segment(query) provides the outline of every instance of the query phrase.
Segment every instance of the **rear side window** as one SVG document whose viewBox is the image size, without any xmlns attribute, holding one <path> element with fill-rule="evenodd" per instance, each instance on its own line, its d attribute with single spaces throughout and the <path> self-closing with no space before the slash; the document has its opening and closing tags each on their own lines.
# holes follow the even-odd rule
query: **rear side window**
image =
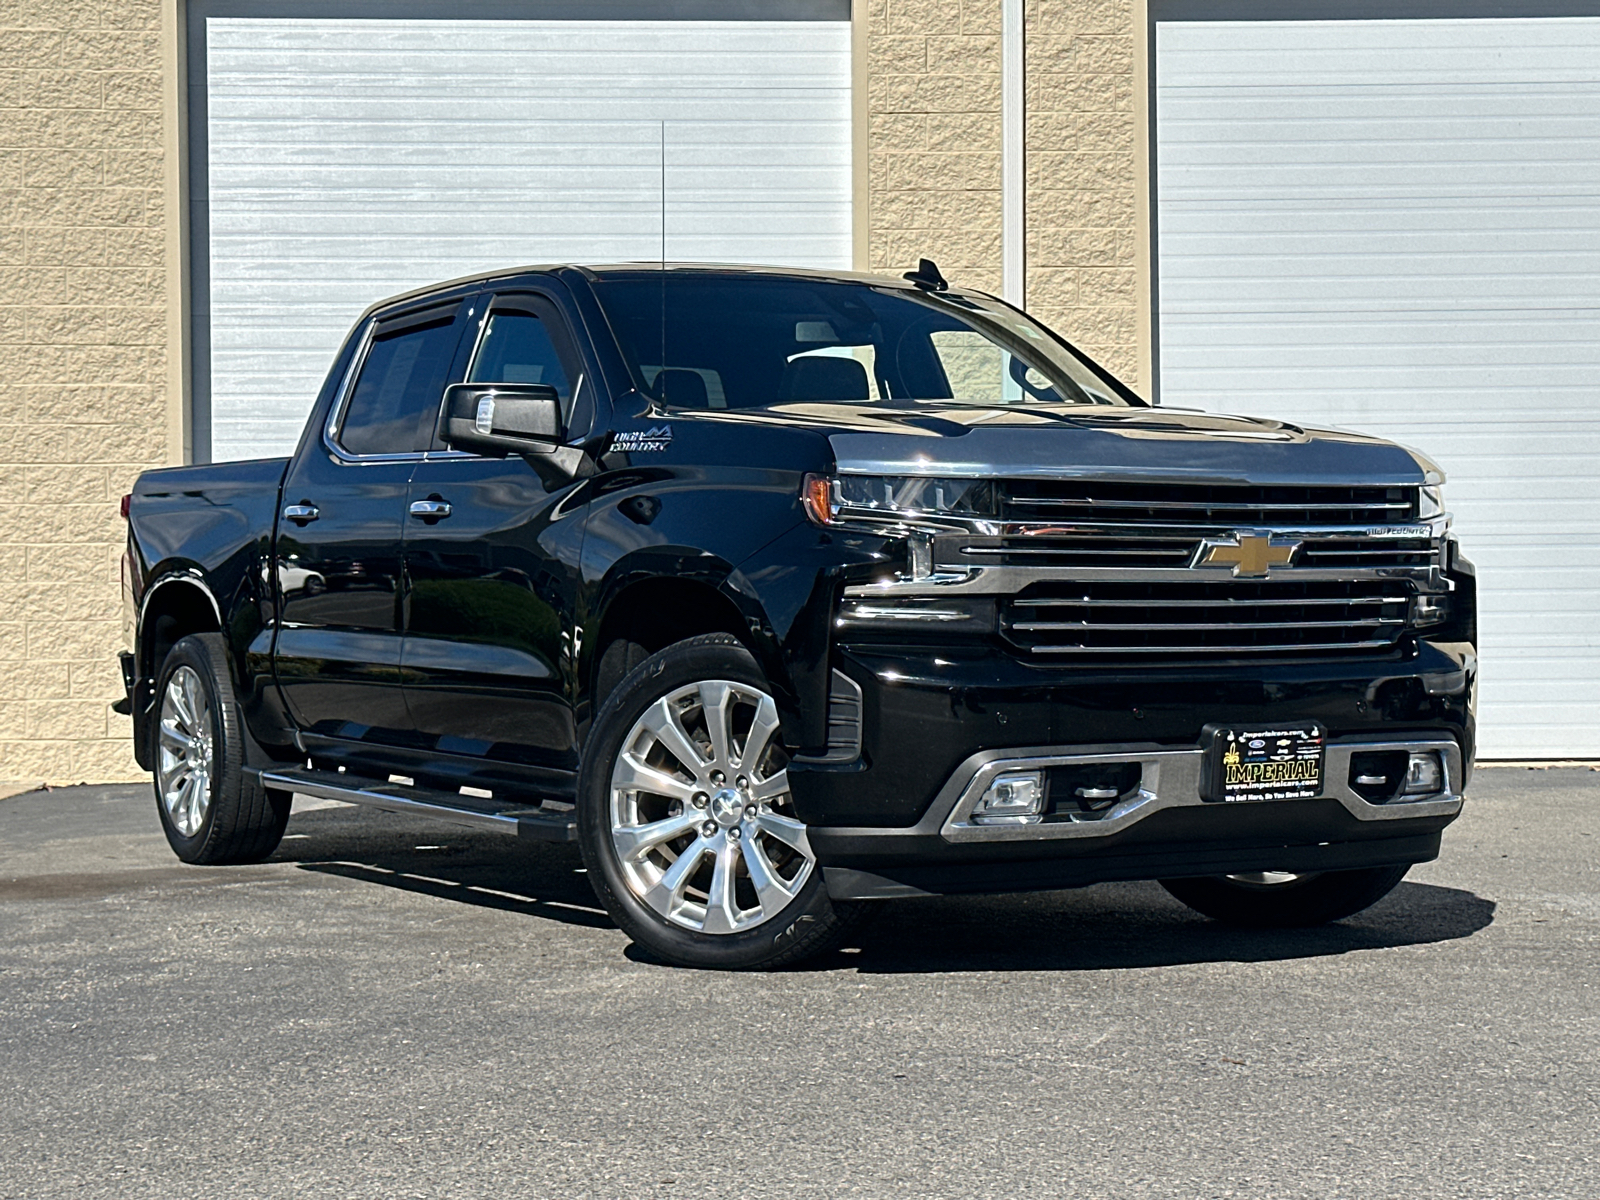
<svg viewBox="0 0 1600 1200">
<path fill-rule="evenodd" d="M 357 455 L 417 453 L 429 449 L 443 391 L 456 343 L 454 308 L 427 319 L 380 330 L 374 337 L 339 424 L 337 440 L 344 450 Z"/>
</svg>

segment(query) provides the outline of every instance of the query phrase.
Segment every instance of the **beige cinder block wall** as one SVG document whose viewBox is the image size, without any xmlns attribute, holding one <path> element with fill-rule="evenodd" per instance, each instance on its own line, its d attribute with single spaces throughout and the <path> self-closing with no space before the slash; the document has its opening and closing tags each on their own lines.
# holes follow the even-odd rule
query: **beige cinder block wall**
<svg viewBox="0 0 1600 1200">
<path fill-rule="evenodd" d="M 1145 110 L 1136 91 L 1135 62 L 1143 32 L 1132 0 L 1027 0 L 1025 26 L 1025 198 L 1027 307 L 1136 388 L 1145 388 L 1139 330 L 1142 161 L 1141 121 Z"/>
<path fill-rule="evenodd" d="M 869 209 L 869 269 L 898 273 L 915 267 L 920 256 L 932 258 L 951 281 L 997 293 L 1001 290 L 1001 0 L 870 0 L 868 9 Z"/>
<path fill-rule="evenodd" d="M 124 534 L 117 501 L 141 469 L 168 461 L 166 279 L 164 271 L 161 12 L 155 0 L 13 0 L 0 4 L 0 659 L 0 780 L 68 782 L 134 778 L 127 720 L 108 711 L 122 690 L 114 656 L 120 644 L 119 556 Z"/>
<path fill-rule="evenodd" d="M 1142 102 L 1136 78 L 1144 8 L 1134 0 L 1025 0 L 1024 77 L 1026 305 L 1136 387 L 1146 387 L 1141 277 Z M 871 269 L 901 272 L 926 255 L 953 281 L 999 293 L 1002 285 L 1001 107 L 1002 103 L 1001 0 L 870 0 L 867 10 L 868 258 Z"/>
<path fill-rule="evenodd" d="M 181 373 L 168 344 L 179 325 L 177 193 L 176 130 L 164 126 L 163 95 L 175 107 L 176 0 L 0 0 L 0 496 L 0 779 L 64 782 L 134 778 L 127 720 L 107 710 L 120 688 L 113 655 L 120 644 L 118 562 L 123 531 L 115 503 L 141 469 L 182 460 Z M 1135 77 L 1142 16 L 1137 0 L 1026 0 L 1027 305 L 1141 386 L 1139 190 L 1142 110 Z M 1001 291 L 1001 0 L 861 0 L 866 63 L 866 250 L 872 268 L 899 272 L 927 254 L 959 283 Z"/>
</svg>

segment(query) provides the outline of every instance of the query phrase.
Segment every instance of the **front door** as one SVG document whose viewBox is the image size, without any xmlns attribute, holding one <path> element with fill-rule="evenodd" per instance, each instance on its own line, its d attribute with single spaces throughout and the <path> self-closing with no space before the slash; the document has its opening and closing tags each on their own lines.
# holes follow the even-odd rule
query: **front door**
<svg viewBox="0 0 1600 1200">
<path fill-rule="evenodd" d="M 446 452 L 417 465 L 410 483 L 405 555 L 409 588 L 403 670 L 408 707 L 418 735 L 440 751 L 552 769 L 552 783 L 577 767 L 578 751 L 571 699 L 572 665 L 569 645 L 582 537 L 581 507 L 575 505 L 576 481 L 549 490 L 529 462 L 516 454 L 501 459 Z M 582 387 L 580 361 L 555 306 L 534 296 L 498 297 L 485 315 L 467 374 L 468 382 L 544 383 L 555 387 L 570 421 L 573 397 Z"/>
<path fill-rule="evenodd" d="M 274 555 L 281 610 L 274 662 L 279 686 L 300 729 L 323 736 L 382 742 L 401 737 L 410 724 L 400 683 L 402 547 L 409 482 L 431 440 L 435 416 L 464 321 L 457 301 L 373 323 L 323 430 L 298 454 L 286 481 Z"/>
</svg>

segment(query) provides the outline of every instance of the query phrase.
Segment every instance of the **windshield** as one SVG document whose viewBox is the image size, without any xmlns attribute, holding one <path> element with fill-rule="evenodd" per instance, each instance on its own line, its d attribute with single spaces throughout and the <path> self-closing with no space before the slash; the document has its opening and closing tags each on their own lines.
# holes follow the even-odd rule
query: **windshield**
<svg viewBox="0 0 1600 1200">
<path fill-rule="evenodd" d="M 1131 403 L 1117 388 L 1036 322 L 998 302 L 978 296 L 923 292 L 890 286 L 739 274 L 643 271 L 600 277 L 594 287 L 633 371 L 659 402 L 678 408 L 744 408 L 788 403 L 889 404 L 912 401 L 992 405 L 1062 404 L 1127 406 Z"/>
</svg>

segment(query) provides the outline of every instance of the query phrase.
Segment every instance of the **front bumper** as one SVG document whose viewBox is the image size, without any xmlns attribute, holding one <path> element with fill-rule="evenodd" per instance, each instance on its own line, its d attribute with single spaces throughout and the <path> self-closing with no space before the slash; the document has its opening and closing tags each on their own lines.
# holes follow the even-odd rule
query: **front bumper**
<svg viewBox="0 0 1600 1200">
<path fill-rule="evenodd" d="M 794 760 L 788 769 L 792 792 L 833 895 L 844 900 L 934 893 L 1039 890 L 1107 881 L 1274 870 L 1318 871 L 1423 861 L 1438 856 L 1440 833 L 1459 813 L 1472 762 L 1475 653 L 1470 643 L 1424 642 L 1405 660 L 1334 661 L 1092 672 L 1042 671 L 985 651 L 843 648 L 835 661 L 861 688 L 864 719 L 861 757 L 849 763 Z M 1281 802 L 1211 803 L 1200 799 L 1201 735 L 1206 723 L 1268 726 L 1310 720 L 1320 723 L 1329 737 L 1323 797 Z M 1088 763 L 1137 763 L 1139 786 L 1092 820 L 984 827 L 965 819 L 989 780 L 1001 772 Z M 1447 765 L 1446 789 L 1436 796 L 1385 804 L 1369 804 L 1348 785 L 1350 754 L 1384 747 L 1438 750 Z"/>
<path fill-rule="evenodd" d="M 1324 795 L 1312 800 L 1230 803 L 1207 802 L 1200 796 L 1202 750 L 1144 745 L 1027 748 L 975 753 L 960 766 L 915 827 L 813 827 L 809 833 L 834 899 L 869 899 L 958 892 L 995 892 L 1069 887 L 1110 880 L 1226 874 L 1267 870 L 1321 871 L 1424 861 L 1437 857 L 1441 832 L 1461 811 L 1466 770 L 1460 748 L 1453 739 L 1424 736 L 1386 740 L 1353 737 L 1328 743 Z M 1104 812 L 1060 815 L 1035 824 L 982 824 L 973 819 L 973 807 L 996 776 L 1007 772 L 1116 765 L 1137 769 L 1138 784 Z M 1444 787 L 1435 794 L 1374 804 L 1350 787 L 1351 756 L 1359 752 L 1422 751 L 1438 752 L 1445 768 Z"/>
</svg>

